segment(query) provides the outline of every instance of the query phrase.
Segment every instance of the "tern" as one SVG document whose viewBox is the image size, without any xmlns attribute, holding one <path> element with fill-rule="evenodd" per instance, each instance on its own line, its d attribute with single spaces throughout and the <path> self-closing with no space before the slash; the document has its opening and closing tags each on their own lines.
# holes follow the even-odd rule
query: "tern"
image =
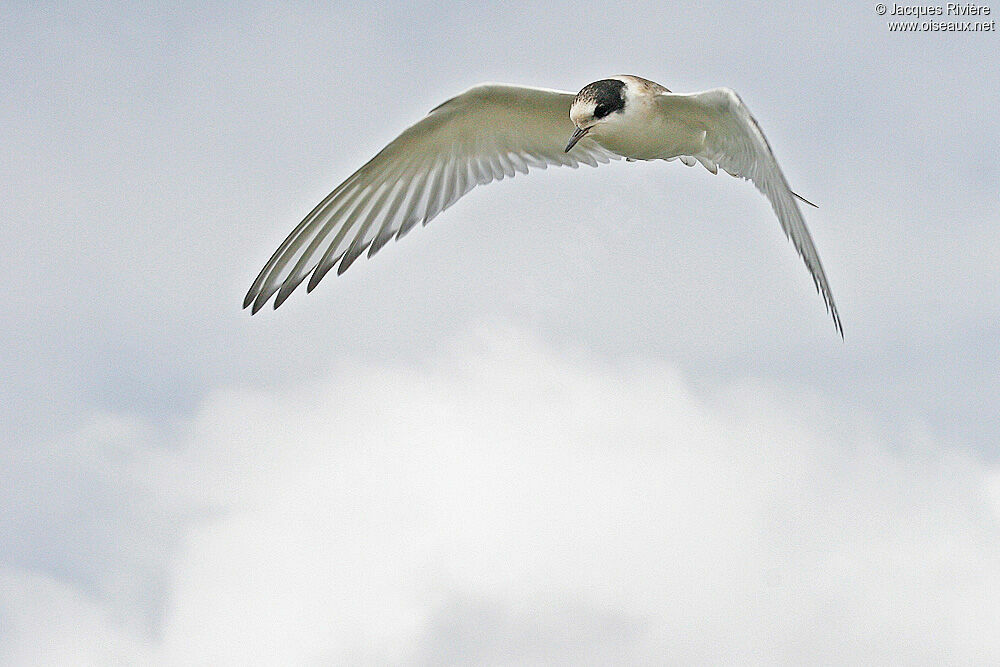
<svg viewBox="0 0 1000 667">
<path fill-rule="evenodd" d="M 768 199 L 784 231 L 807 266 L 841 337 L 844 330 L 821 262 L 796 200 L 815 206 L 791 190 L 760 127 L 738 95 L 728 87 L 689 94 L 678 94 L 642 77 L 623 75 L 592 82 L 576 93 L 495 83 L 477 85 L 441 104 L 401 134 L 324 198 L 291 232 L 266 263 L 246 295 L 243 306 L 256 314 L 273 295 L 275 309 L 308 277 L 309 293 L 335 265 L 341 275 L 362 253 L 372 256 L 392 238 L 401 239 L 418 223 L 426 224 L 474 187 L 550 166 L 596 166 L 614 160 L 679 160 L 687 166 L 702 165 L 714 175 L 720 170 L 749 181 Z"/>
</svg>

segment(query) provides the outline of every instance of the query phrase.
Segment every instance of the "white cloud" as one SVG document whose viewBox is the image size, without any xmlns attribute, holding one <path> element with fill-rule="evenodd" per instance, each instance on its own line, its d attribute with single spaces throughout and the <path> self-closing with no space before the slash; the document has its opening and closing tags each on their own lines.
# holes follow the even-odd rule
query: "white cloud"
<svg viewBox="0 0 1000 667">
<path fill-rule="evenodd" d="M 34 572 L 4 567 L 0 573 L 0 663 L 8 665 L 94 665 L 151 663 L 153 655 L 148 646 L 144 647 L 100 602 L 89 598 L 64 582 Z"/>
<path fill-rule="evenodd" d="M 422 365 L 338 366 L 325 381 L 294 389 L 217 391 L 168 448 L 148 447 L 139 430 L 124 480 L 185 521 L 181 540 L 160 545 L 165 600 L 151 633 L 109 601 L 105 589 L 82 596 L 75 583 L 8 567 L 0 615 L 16 620 L 0 639 L 1 655 L 25 662 L 72 656 L 100 663 L 110 657 L 170 664 L 376 662 L 598 662 L 624 656 L 635 662 L 811 662 L 836 656 L 841 662 L 990 662 L 1000 659 L 998 472 L 943 448 L 918 431 L 890 443 L 859 415 L 844 414 L 800 389 L 748 381 L 705 396 L 666 365 L 599 366 L 571 352 L 546 350 L 512 329 L 455 342 L 445 356 Z M 227 508 L 193 522 L 181 501 L 200 487 L 200 504 Z M 121 515 L 115 528 L 126 545 L 144 516 Z M 135 559 L 121 558 L 106 565 L 105 580 L 126 577 Z M 152 470 L 177 471 L 157 486 Z M 44 502 L 59 505 L 59 491 Z"/>
</svg>

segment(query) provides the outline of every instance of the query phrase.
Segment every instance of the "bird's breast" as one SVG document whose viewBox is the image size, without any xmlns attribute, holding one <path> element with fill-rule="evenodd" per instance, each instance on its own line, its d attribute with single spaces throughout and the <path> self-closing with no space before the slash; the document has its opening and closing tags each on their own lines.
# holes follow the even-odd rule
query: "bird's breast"
<svg viewBox="0 0 1000 667">
<path fill-rule="evenodd" d="M 622 114 L 612 122 L 602 124 L 597 132 L 593 132 L 594 139 L 606 149 L 624 157 L 639 160 L 669 159 L 682 155 L 696 155 L 703 149 L 705 133 L 703 128 L 682 118 L 672 118 L 656 112 L 652 107 Z"/>
</svg>

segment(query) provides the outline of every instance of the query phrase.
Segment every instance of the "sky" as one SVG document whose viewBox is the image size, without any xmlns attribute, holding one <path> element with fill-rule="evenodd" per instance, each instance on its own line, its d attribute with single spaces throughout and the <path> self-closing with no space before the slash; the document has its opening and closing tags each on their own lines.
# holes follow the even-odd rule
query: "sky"
<svg viewBox="0 0 1000 667">
<path fill-rule="evenodd" d="M 247 4 L 12 3 L 0 7 L 0 179 L 6 191 L 0 253 L 8 284 L 0 335 L 0 664 L 797 664 L 810 663 L 994 664 L 1000 660 L 1000 138 L 997 33 L 891 33 L 872 3 L 802 4 L 543 3 Z M 842 341 L 766 201 L 747 182 L 665 162 L 548 170 L 477 188 L 432 222 L 346 272 L 253 317 L 239 308 L 246 290 L 277 244 L 327 192 L 427 110 L 477 82 L 496 81 L 571 90 L 621 72 L 640 75 L 679 92 L 731 86 L 755 114 L 793 188 L 820 206 L 803 210 L 843 318 Z"/>
</svg>

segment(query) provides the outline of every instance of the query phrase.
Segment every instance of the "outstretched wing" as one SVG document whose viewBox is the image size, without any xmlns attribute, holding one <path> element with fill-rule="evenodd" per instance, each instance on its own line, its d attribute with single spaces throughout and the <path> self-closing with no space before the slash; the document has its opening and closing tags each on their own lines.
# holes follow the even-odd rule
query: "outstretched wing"
<svg viewBox="0 0 1000 667">
<path fill-rule="evenodd" d="M 426 223 L 476 186 L 551 165 L 577 167 L 580 163 L 595 166 L 617 157 L 586 137 L 571 154 L 562 150 L 575 127 L 568 117 L 574 93 L 497 84 L 483 84 L 441 104 L 401 134 L 326 197 L 283 241 L 259 274 L 245 297 L 244 304 L 255 313 L 277 292 L 273 307 L 277 308 L 306 277 L 311 275 L 307 288 L 310 292 L 335 265 L 342 274 L 365 250 L 370 258 L 393 237 L 401 238 L 419 222 Z"/>
<path fill-rule="evenodd" d="M 657 98 L 665 114 L 696 111 L 696 114 L 686 113 L 685 117 L 697 116 L 704 124 L 704 149 L 684 162 L 692 166 L 696 159 L 714 173 L 720 167 L 731 175 L 751 181 L 769 200 L 786 236 L 790 239 L 811 273 L 816 289 L 821 295 L 839 333 L 843 336 L 841 321 L 826 277 L 817 252 L 795 199 L 800 197 L 793 193 L 783 175 L 767 141 L 757 122 L 735 92 L 724 87 L 690 95 L 663 94 Z"/>
</svg>

